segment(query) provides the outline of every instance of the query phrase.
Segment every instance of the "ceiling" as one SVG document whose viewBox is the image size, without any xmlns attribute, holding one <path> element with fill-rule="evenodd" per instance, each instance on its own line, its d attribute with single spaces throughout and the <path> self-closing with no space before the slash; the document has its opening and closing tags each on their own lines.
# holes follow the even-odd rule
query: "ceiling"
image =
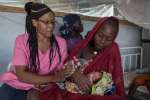
<svg viewBox="0 0 150 100">
<path fill-rule="evenodd" d="M 7 5 L 23 7 L 26 2 L 32 1 L 37 2 L 41 2 L 46 4 L 53 10 L 58 12 L 75 13 L 81 14 L 84 15 L 97 17 L 110 16 L 121 16 L 121 18 L 125 18 L 125 19 L 130 21 L 136 24 L 144 27 L 150 29 L 150 12 L 149 14 L 150 8 L 150 0 L 0 0 L 0 4 Z"/>
<path fill-rule="evenodd" d="M 72 13 L 76 13 L 84 15 L 99 17 L 102 16 L 113 16 L 114 14 L 114 7 L 115 9 L 114 4 L 115 4 L 114 0 L 0 0 L 0 4 L 7 5 L 22 7 L 23 7 L 26 2 L 32 1 L 37 2 L 41 2 L 47 4 L 52 10 L 60 12 Z"/>
</svg>

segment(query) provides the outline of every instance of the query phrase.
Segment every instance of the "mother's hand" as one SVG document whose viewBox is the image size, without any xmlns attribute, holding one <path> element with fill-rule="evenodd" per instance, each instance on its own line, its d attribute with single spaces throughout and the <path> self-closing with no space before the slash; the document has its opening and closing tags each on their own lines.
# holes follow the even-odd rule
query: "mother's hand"
<svg viewBox="0 0 150 100">
<path fill-rule="evenodd" d="M 92 85 L 91 81 L 89 80 L 87 76 L 77 71 L 72 75 L 72 76 L 75 82 L 78 86 L 81 91 L 85 91 L 89 90 Z"/>
</svg>

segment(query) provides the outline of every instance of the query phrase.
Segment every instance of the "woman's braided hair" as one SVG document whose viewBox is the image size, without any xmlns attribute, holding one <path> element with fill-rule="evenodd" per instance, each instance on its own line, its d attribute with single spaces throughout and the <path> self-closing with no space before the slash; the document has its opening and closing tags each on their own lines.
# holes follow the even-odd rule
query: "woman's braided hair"
<svg viewBox="0 0 150 100">
<path fill-rule="evenodd" d="M 55 16 L 54 12 L 46 5 L 41 3 L 37 3 L 29 2 L 25 4 L 25 7 L 24 7 L 27 14 L 26 17 L 26 23 L 25 27 L 28 35 L 28 40 L 27 44 L 29 45 L 29 52 L 30 50 L 29 59 L 29 64 L 27 68 L 28 71 L 33 72 L 39 72 L 40 68 L 40 64 L 38 50 L 38 45 L 36 29 L 33 25 L 32 23 L 32 19 L 38 20 L 41 16 L 49 12 L 50 12 Z M 54 35 L 53 34 L 50 38 L 50 43 L 51 49 L 49 55 L 49 59 L 50 63 L 49 68 L 55 56 L 54 54 L 57 52 L 59 56 L 59 64 L 61 61 L 61 57 L 60 48 L 56 39 Z M 54 48 L 57 51 L 55 52 L 54 53 Z"/>
</svg>

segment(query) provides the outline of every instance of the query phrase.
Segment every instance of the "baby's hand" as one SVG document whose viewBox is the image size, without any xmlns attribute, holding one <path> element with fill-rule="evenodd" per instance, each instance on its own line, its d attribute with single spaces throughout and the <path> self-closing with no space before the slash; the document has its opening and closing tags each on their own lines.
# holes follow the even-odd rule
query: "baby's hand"
<svg viewBox="0 0 150 100">
<path fill-rule="evenodd" d="M 102 73 L 98 72 L 92 72 L 88 74 L 88 76 L 89 80 L 93 83 L 100 79 L 102 75 Z"/>
<path fill-rule="evenodd" d="M 64 70 L 65 73 L 66 71 L 66 75 L 67 73 L 69 78 L 75 71 L 76 70 L 74 64 L 72 63 L 66 63 L 64 66 L 63 70 Z"/>
<path fill-rule="evenodd" d="M 75 71 L 75 69 L 72 65 L 66 64 L 65 64 L 63 68 L 63 69 L 60 70 L 55 73 L 55 78 L 58 82 L 63 81 L 67 78 L 71 76 Z"/>
</svg>

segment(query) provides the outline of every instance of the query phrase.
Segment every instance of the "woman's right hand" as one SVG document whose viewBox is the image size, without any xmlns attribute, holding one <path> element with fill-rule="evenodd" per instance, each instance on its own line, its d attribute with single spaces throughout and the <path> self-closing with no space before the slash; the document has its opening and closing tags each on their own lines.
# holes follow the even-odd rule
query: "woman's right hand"
<svg viewBox="0 0 150 100">
<path fill-rule="evenodd" d="M 85 92 L 90 89 L 90 88 L 92 85 L 91 81 L 89 80 L 87 76 L 77 71 L 73 74 L 73 78 L 75 82 L 78 86 L 81 91 Z"/>
</svg>

